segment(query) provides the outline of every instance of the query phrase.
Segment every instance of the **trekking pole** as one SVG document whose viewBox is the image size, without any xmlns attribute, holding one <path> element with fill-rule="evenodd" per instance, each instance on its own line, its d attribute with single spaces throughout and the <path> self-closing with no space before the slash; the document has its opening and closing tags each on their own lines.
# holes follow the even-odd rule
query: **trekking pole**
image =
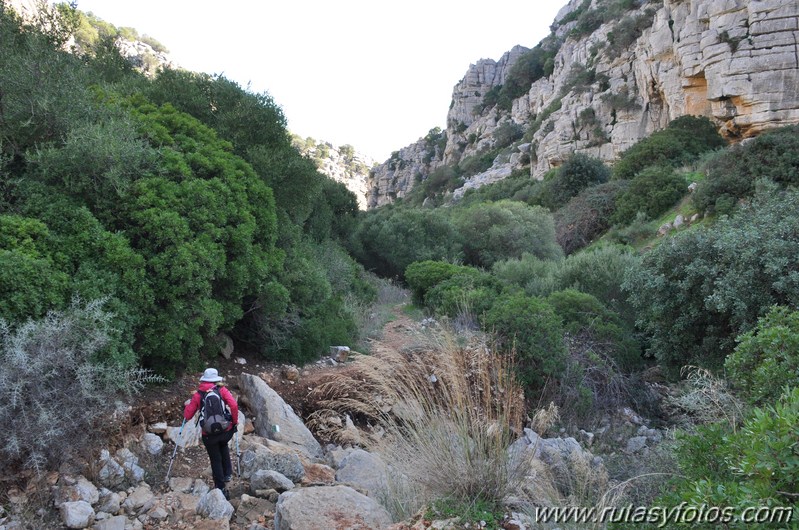
<svg viewBox="0 0 799 530">
<path fill-rule="evenodd" d="M 240 464 L 241 456 L 239 448 L 239 443 L 238 424 L 236 427 L 236 443 L 237 465 L 237 477 L 240 481 L 241 477 Z"/>
<path fill-rule="evenodd" d="M 176 454 L 178 447 L 178 442 L 181 438 L 183 428 L 187 420 L 184 418 L 178 435 L 178 440 L 175 441 L 175 447 L 172 454 L 166 476 L 165 483 L 168 483 L 172 467 Z"/>
</svg>

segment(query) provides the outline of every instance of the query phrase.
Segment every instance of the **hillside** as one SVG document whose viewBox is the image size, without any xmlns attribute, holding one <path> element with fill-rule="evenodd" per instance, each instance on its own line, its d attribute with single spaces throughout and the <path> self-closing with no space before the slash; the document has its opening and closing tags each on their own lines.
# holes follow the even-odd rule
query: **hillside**
<svg viewBox="0 0 799 530">
<path fill-rule="evenodd" d="M 468 189 L 505 178 L 513 172 L 525 171 L 539 181 L 548 170 L 560 166 L 572 152 L 583 153 L 610 163 L 632 145 L 681 115 L 698 115 L 710 118 L 724 137 L 732 141 L 753 137 L 765 130 L 799 122 L 799 62 L 795 45 L 799 7 L 795 2 L 780 0 L 674 0 L 635 2 L 612 0 L 572 0 L 557 16 L 549 36 L 532 49 L 517 46 L 498 60 L 483 59 L 470 66 L 464 77 L 455 85 L 445 130 L 399 150 L 369 175 L 369 207 L 377 207 L 407 195 L 416 183 L 426 180 L 438 167 L 447 166 L 459 169 L 462 179 L 450 185 L 454 200 Z"/>
</svg>

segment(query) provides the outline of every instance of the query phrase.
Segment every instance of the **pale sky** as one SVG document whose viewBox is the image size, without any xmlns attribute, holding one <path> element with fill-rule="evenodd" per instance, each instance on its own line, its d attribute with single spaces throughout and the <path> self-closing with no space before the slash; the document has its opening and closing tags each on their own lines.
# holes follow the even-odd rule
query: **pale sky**
<svg viewBox="0 0 799 530">
<path fill-rule="evenodd" d="M 129 26 L 160 41 L 169 49 L 172 60 L 185 69 L 213 74 L 222 74 L 255 92 L 268 92 L 283 110 L 291 132 L 340 145 L 349 144 L 382 163 L 392 152 L 418 140 L 434 127 L 444 127 L 454 85 L 464 76 L 470 64 L 482 58 L 497 60 L 516 44 L 532 47 L 548 34 L 550 24 L 566 0 L 493 0 L 477 2 L 446 0 L 406 0 L 392 3 L 373 0 L 280 0 L 235 0 L 228 2 L 201 0 L 78 0 L 78 8 L 96 15 L 118 27 Z"/>
</svg>

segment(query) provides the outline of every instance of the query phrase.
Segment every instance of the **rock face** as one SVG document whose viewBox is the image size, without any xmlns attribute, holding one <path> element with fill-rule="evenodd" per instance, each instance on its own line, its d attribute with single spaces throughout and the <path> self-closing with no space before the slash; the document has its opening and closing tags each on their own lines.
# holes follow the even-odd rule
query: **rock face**
<svg viewBox="0 0 799 530">
<path fill-rule="evenodd" d="M 510 124 L 522 127 L 528 135 L 501 151 L 488 171 L 468 179 L 464 187 L 477 187 L 504 177 L 514 170 L 529 169 L 531 177 L 540 179 L 547 170 L 558 166 L 574 152 L 582 152 L 612 163 L 626 148 L 682 115 L 703 115 L 714 121 L 723 135 L 734 141 L 754 136 L 773 127 L 799 123 L 799 3 L 793 0 L 666 0 L 662 3 L 642 2 L 640 7 L 600 26 L 593 33 L 575 38 L 569 35 L 577 22 L 560 22 L 582 4 L 582 0 L 572 0 L 556 17 L 554 36 L 560 44 L 551 74 L 534 82 L 527 93 L 514 100 L 510 112 L 494 108 L 481 109 L 483 95 L 501 83 L 525 48 L 516 47 L 498 62 L 482 60 L 472 66 L 453 90 L 453 102 L 448 115 L 445 148 L 431 151 L 424 139 L 397 152 L 395 156 L 372 171 L 369 182 L 369 207 L 381 206 L 407 194 L 411 188 L 443 164 L 454 165 L 463 158 L 495 148 L 497 130 Z M 608 35 L 624 20 L 638 18 L 647 26 L 628 46 L 612 46 Z M 529 154 L 520 148 L 530 142 Z M 581 71 L 583 81 L 574 83 Z"/>
<path fill-rule="evenodd" d="M 312 138 L 301 139 L 295 135 L 292 139 L 292 144 L 304 155 L 314 160 L 320 172 L 326 175 L 332 179 L 345 185 L 347 189 L 356 195 L 358 201 L 359 209 L 365 210 L 367 206 L 367 181 L 370 170 L 377 163 L 370 157 L 358 152 L 350 145 L 337 146 L 331 143 L 322 141 L 318 142 Z"/>
</svg>

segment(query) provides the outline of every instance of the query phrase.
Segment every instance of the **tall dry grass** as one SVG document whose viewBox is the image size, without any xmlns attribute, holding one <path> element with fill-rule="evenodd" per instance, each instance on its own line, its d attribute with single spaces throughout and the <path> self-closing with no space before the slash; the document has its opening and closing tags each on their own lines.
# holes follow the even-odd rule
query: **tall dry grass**
<svg viewBox="0 0 799 530">
<path fill-rule="evenodd" d="M 369 449 L 379 454 L 392 470 L 383 496 L 387 506 L 398 519 L 407 517 L 435 499 L 446 498 L 467 502 L 479 499 L 499 505 L 506 497 L 520 491 L 522 482 L 529 477 L 532 463 L 529 458 L 509 458 L 508 448 L 522 433 L 526 415 L 524 395 L 512 368 L 512 358 L 495 354 L 480 335 L 458 336 L 446 330 L 423 336 L 417 336 L 415 346 L 401 352 L 384 348 L 370 356 L 361 356 L 340 376 L 314 389 L 308 400 L 320 415 L 330 411 L 349 414 L 362 422 L 381 427 L 385 435 L 379 440 L 370 440 Z"/>
</svg>

